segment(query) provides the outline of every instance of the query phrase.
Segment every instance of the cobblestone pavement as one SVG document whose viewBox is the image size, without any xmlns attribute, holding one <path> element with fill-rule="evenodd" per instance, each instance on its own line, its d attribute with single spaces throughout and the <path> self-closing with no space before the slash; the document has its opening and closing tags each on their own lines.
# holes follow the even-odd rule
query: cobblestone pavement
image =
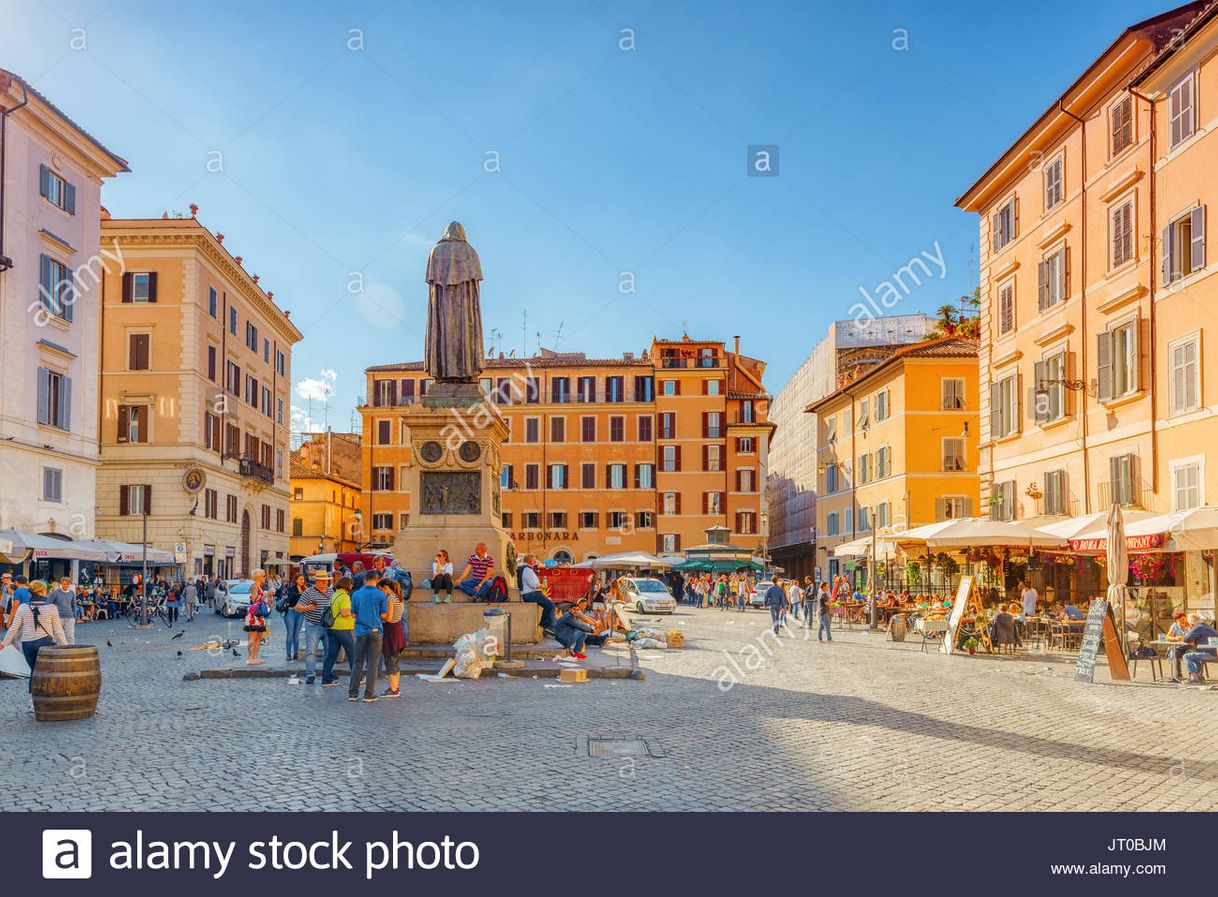
<svg viewBox="0 0 1218 897">
<path fill-rule="evenodd" d="M 6 762 L 0 810 L 961 810 L 1218 809 L 1218 692 L 1145 683 L 1122 686 L 1073 683 L 1071 666 L 1049 656 L 982 658 L 921 653 L 917 643 L 894 644 L 862 631 L 838 633 L 831 646 L 794 632 L 777 640 L 768 634 L 768 614 L 682 609 L 662 624 L 687 632 L 685 650 L 640 652 L 646 681 L 599 681 L 563 688 L 532 679 L 431 683 L 404 677 L 401 700 L 349 705 L 345 689 L 289 685 L 285 679 L 181 681 L 185 672 L 243 662 L 228 652 L 220 659 L 188 648 L 210 636 L 242 637 L 238 623 L 204 613 L 175 641 L 167 629 L 133 633 L 123 622 L 82 625 L 79 640 L 100 645 L 105 683 L 97 718 L 82 723 L 38 724 L 28 712 L 24 683 L 0 679 L 0 731 Z M 643 756 L 590 757 L 600 738 L 644 739 Z M 282 663 L 282 628 L 274 625 L 268 658 Z"/>
</svg>

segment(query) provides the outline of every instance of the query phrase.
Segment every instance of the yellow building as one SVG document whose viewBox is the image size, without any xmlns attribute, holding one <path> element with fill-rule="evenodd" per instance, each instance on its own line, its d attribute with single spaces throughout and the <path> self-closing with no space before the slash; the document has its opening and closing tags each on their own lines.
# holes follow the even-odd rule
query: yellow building
<svg viewBox="0 0 1218 897">
<path fill-rule="evenodd" d="M 773 426 L 766 421 L 770 397 L 761 385 L 765 364 L 717 341 L 684 339 L 673 341 L 655 340 L 644 354 L 625 353 L 619 358 L 589 359 L 581 353 L 543 352 L 533 359 L 488 358 L 482 388 L 509 424 L 509 437 L 503 447 L 502 524 L 519 552 L 534 551 L 545 557 L 578 562 L 595 555 L 631 550 L 674 554 L 705 541 L 706 528 L 719 524 L 731 527 L 731 543 L 761 551 L 764 544 L 766 459 Z M 361 408 L 364 431 L 364 520 L 373 544 L 392 544 L 396 532 L 409 526 L 412 496 L 400 489 L 405 465 L 413 464 L 409 442 L 410 411 L 426 392 L 428 382 L 420 362 L 371 367 L 367 372 L 368 401 Z"/>
<path fill-rule="evenodd" d="M 101 464 L 97 478 L 97 529 L 100 536 L 139 544 L 145 513 L 151 545 L 177 552 L 186 575 L 246 576 L 257 567 L 287 572 L 288 428 L 291 346 L 302 338 L 299 331 L 222 242 L 193 218 L 118 221 L 103 213 L 100 243 L 123 262 L 107 266 L 102 285 L 100 422 Z"/>
<path fill-rule="evenodd" d="M 1209 312 L 1204 226 L 1206 195 L 1213 191 L 1216 147 L 1206 127 L 1218 106 L 1218 67 L 1212 62 L 1212 26 L 1196 19 L 1206 5 L 1197 1 L 1127 28 L 956 203 L 981 217 L 981 490 L 999 519 L 1088 514 L 1119 504 L 1164 511 L 1205 500 L 1204 446 L 1218 439 L 1202 394 L 1202 339 Z"/>
<path fill-rule="evenodd" d="M 885 531 L 897 531 L 941 520 L 975 515 L 979 498 L 978 459 L 978 342 L 950 335 L 899 349 L 882 363 L 846 373 L 835 391 L 804 409 L 818 418 L 817 566 L 822 577 L 847 571 L 847 562 L 834 556 L 835 547 Z"/>
<path fill-rule="evenodd" d="M 293 562 L 314 554 L 358 551 L 361 507 L 360 464 L 362 459 L 360 434 L 327 432 L 307 434 L 304 442 L 291 454 L 291 516 L 290 557 Z"/>
</svg>

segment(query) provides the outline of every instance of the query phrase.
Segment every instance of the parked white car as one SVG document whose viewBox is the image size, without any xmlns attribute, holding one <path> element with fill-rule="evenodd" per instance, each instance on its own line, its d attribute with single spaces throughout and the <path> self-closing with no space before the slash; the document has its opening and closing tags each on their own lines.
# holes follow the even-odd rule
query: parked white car
<svg viewBox="0 0 1218 897">
<path fill-rule="evenodd" d="M 750 607 L 763 607 L 765 604 L 765 593 L 773 583 L 771 580 L 765 580 L 757 583 L 751 591 L 748 597 L 748 603 Z"/>
<path fill-rule="evenodd" d="M 252 580 L 238 580 L 223 580 L 223 592 L 217 596 L 217 602 L 216 611 L 226 617 L 242 617 L 248 612 L 253 584 Z"/>
<path fill-rule="evenodd" d="M 658 579 L 638 577 L 625 577 L 622 581 L 626 603 L 641 613 L 672 614 L 676 608 L 676 602 L 672 597 L 668 585 Z"/>
</svg>

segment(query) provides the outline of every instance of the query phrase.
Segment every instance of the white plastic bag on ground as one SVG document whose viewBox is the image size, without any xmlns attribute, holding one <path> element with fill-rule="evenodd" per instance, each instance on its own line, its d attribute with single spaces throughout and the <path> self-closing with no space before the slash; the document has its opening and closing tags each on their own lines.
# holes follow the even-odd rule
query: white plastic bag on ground
<svg viewBox="0 0 1218 897">
<path fill-rule="evenodd" d="M 453 675 L 459 678 L 470 679 L 477 679 L 484 668 L 492 665 L 495 654 L 494 639 L 489 630 L 483 629 L 459 637 L 454 644 L 456 665 L 453 670 Z"/>
<path fill-rule="evenodd" d="M 649 637 L 647 638 L 638 638 L 634 640 L 633 645 L 638 649 L 644 649 L 667 648 L 667 642 Z"/>
<path fill-rule="evenodd" d="M 17 678 L 29 678 L 31 674 L 30 668 L 26 662 L 23 652 L 14 646 L 10 645 L 0 649 L 0 674 Z"/>
</svg>

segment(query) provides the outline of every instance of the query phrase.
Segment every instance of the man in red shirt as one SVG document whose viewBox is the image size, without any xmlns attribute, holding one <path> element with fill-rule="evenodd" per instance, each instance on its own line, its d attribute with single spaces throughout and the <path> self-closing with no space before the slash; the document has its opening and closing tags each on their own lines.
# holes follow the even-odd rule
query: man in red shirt
<svg viewBox="0 0 1218 897">
<path fill-rule="evenodd" d="M 473 598 L 480 599 L 486 596 L 494 576 L 494 558 L 489 554 L 485 543 L 477 543 L 474 554 L 468 557 L 465 568 L 454 584 L 461 590 Z"/>
</svg>

